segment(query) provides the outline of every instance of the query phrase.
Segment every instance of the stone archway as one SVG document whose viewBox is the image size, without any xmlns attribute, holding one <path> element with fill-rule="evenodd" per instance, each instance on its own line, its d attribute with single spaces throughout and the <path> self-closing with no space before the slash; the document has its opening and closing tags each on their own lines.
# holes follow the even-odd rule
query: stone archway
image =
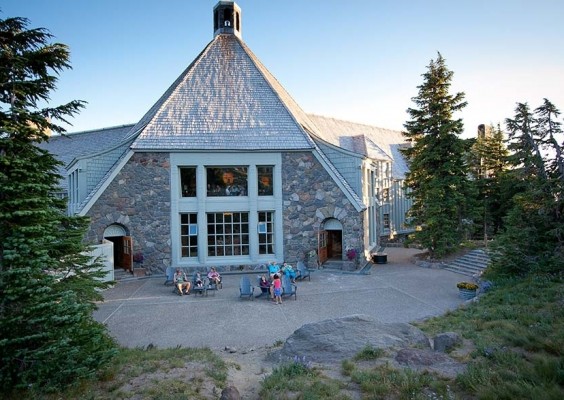
<svg viewBox="0 0 564 400">
<path fill-rule="evenodd" d="M 343 260 L 343 225 L 338 219 L 334 218 L 329 218 L 324 220 L 321 226 L 321 231 L 325 238 L 324 243 L 326 247 L 324 253 L 325 251 L 325 259 L 328 260 L 334 259 L 337 260 Z"/>
<path fill-rule="evenodd" d="M 126 227 L 119 224 L 112 224 L 105 228 L 103 236 L 105 240 L 107 240 L 113 243 L 114 269 L 121 268 L 128 271 L 133 272 L 133 256 L 132 252 L 133 246 L 132 239 L 129 235 Z"/>
</svg>

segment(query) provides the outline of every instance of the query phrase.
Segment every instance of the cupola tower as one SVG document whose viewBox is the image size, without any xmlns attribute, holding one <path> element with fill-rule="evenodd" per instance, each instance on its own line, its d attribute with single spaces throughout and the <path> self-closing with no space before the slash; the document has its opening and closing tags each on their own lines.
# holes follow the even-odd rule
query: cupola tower
<svg viewBox="0 0 564 400">
<path fill-rule="evenodd" d="M 220 34 L 233 34 L 240 38 L 241 38 L 241 9 L 234 1 L 219 1 L 213 9 L 214 23 L 214 37 Z"/>
</svg>

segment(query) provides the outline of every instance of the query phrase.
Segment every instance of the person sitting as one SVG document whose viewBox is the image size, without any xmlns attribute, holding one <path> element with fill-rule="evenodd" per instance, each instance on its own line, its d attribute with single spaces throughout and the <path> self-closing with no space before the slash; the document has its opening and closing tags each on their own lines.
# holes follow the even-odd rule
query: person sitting
<svg viewBox="0 0 564 400">
<path fill-rule="evenodd" d="M 173 281 L 178 289 L 180 297 L 184 294 L 189 295 L 190 293 L 190 289 L 191 285 L 187 278 L 185 273 L 179 268 L 177 268 L 173 278 Z"/>
<path fill-rule="evenodd" d="M 297 274 L 296 272 L 291 265 L 286 262 L 284 262 L 281 270 L 284 274 L 285 276 L 289 277 L 292 283 L 295 283 L 295 281 Z"/>
<path fill-rule="evenodd" d="M 195 287 L 198 288 L 202 288 L 204 285 L 204 283 L 199 272 L 197 272 L 195 278 Z"/>
<path fill-rule="evenodd" d="M 266 276 L 266 275 L 263 274 L 259 279 L 259 287 L 261 291 L 261 293 L 256 296 L 257 298 L 262 296 L 266 294 L 270 294 L 272 297 L 271 288 L 271 284 L 268 280 Z"/>
<path fill-rule="evenodd" d="M 217 272 L 215 267 L 211 267 L 210 270 L 207 275 L 210 282 L 210 284 L 214 284 L 218 287 L 221 283 L 221 277 L 219 273 Z"/>
<path fill-rule="evenodd" d="M 274 275 L 278 274 L 280 271 L 280 267 L 275 261 L 271 261 L 268 267 L 268 268 L 270 279 L 272 280 L 274 279 Z"/>
</svg>

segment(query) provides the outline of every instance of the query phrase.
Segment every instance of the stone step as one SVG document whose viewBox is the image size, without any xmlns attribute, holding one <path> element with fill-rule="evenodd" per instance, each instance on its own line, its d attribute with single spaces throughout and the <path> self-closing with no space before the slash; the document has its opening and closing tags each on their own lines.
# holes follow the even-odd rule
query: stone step
<svg viewBox="0 0 564 400">
<path fill-rule="evenodd" d="M 116 268 L 118 269 L 114 269 L 114 280 L 118 281 L 119 280 L 128 279 L 133 277 L 133 276 L 130 272 L 125 270 L 121 268 Z"/>
<path fill-rule="evenodd" d="M 323 269 L 328 269 L 346 271 L 351 271 L 356 269 L 355 263 L 350 261 L 334 260 L 327 260 L 322 266 Z"/>
<path fill-rule="evenodd" d="M 481 249 L 476 249 L 478 250 L 473 250 L 465 255 L 445 265 L 444 269 L 461 274 L 468 276 L 473 276 L 481 274 L 487 267 L 490 261 L 490 257 L 488 255 L 485 251 Z"/>
</svg>

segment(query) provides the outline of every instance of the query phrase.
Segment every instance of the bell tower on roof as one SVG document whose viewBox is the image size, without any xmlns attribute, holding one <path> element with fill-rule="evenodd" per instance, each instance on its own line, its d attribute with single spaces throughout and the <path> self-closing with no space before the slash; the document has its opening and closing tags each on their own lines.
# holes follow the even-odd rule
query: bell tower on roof
<svg viewBox="0 0 564 400">
<path fill-rule="evenodd" d="M 241 30 L 241 8 L 233 1 L 219 1 L 215 6 L 213 10 L 214 26 L 214 37 L 220 34 L 233 34 L 242 39 Z"/>
</svg>

